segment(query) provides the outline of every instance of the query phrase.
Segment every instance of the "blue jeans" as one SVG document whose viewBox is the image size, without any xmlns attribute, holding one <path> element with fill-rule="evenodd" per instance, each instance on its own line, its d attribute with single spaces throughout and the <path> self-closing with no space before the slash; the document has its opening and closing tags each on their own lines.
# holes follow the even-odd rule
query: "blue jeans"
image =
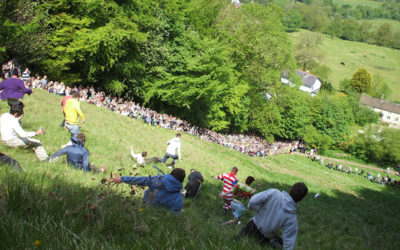
<svg viewBox="0 0 400 250">
<path fill-rule="evenodd" d="M 80 132 L 79 126 L 77 125 L 72 125 L 67 122 L 65 122 L 65 126 L 71 134 L 71 136 L 76 137 Z"/>
<path fill-rule="evenodd" d="M 160 160 L 161 164 L 162 163 L 166 162 L 168 158 L 172 158 L 174 162 L 178 159 L 178 156 L 169 154 L 170 153 L 166 153 L 163 159 Z"/>
<path fill-rule="evenodd" d="M 236 219 L 240 219 L 239 218 L 243 213 L 245 209 L 244 205 L 240 204 L 242 203 L 236 202 L 234 199 L 231 203 L 232 212 Z"/>
</svg>

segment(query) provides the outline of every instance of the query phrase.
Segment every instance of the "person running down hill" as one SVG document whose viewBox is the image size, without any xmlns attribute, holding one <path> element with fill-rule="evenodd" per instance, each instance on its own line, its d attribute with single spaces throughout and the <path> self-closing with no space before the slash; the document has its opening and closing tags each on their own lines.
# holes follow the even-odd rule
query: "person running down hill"
<svg viewBox="0 0 400 250">
<path fill-rule="evenodd" d="M 256 190 L 250 187 L 254 180 L 254 177 L 250 176 L 249 175 L 246 179 L 245 184 L 241 183 L 237 183 L 234 187 L 228 194 L 233 192 L 235 199 L 233 199 L 231 203 L 232 211 L 234 218 L 231 220 L 225 222 L 222 224 L 230 224 L 237 223 L 240 217 L 245 210 L 245 205 L 246 201 L 252 197 L 256 191 Z M 223 197 L 226 195 L 222 194 L 219 196 Z"/>
<path fill-rule="evenodd" d="M 167 148 L 164 158 L 160 160 L 161 163 L 165 163 L 169 157 L 173 159 L 173 165 L 175 164 L 177 159 L 181 160 L 181 134 L 177 132 L 176 137 L 175 137 L 167 142 L 168 147 Z"/>
<path fill-rule="evenodd" d="M 236 175 L 238 171 L 238 167 L 233 167 L 230 173 L 225 173 L 217 176 L 216 179 L 218 180 L 222 180 L 224 183 L 223 189 L 221 194 L 225 203 L 223 207 L 224 211 L 225 212 L 230 209 L 231 209 L 231 203 L 233 198 L 233 194 L 231 193 L 230 192 L 237 182 L 237 180 Z"/>
<path fill-rule="evenodd" d="M 50 157 L 50 161 L 55 161 L 60 156 L 66 154 L 67 156 L 67 160 L 68 164 L 73 166 L 77 169 L 81 169 L 87 172 L 91 171 L 96 172 L 105 172 L 106 169 L 104 165 L 101 170 L 97 169 L 95 165 L 90 165 L 89 158 L 89 153 L 84 146 L 86 139 L 85 133 L 80 133 L 75 137 L 71 137 L 71 145 L 63 148 L 55 153 Z"/>
<path fill-rule="evenodd" d="M 73 91 L 72 94 L 72 98 L 67 99 L 65 105 L 64 109 L 65 115 L 65 126 L 71 134 L 72 137 L 76 137 L 80 132 L 79 125 L 79 117 L 81 117 L 83 125 L 85 122 L 85 117 L 80 108 L 80 104 L 79 99 L 80 95 L 78 91 Z"/>
</svg>

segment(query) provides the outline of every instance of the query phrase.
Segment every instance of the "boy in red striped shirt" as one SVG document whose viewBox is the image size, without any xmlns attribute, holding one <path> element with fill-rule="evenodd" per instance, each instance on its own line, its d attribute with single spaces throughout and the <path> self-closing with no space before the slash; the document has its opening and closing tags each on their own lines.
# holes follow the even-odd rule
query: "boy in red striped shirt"
<svg viewBox="0 0 400 250">
<path fill-rule="evenodd" d="M 224 181 L 224 186 L 221 195 L 222 196 L 225 203 L 223 209 L 224 207 L 225 212 L 230 209 L 231 209 L 231 204 L 233 197 L 233 193 L 229 191 L 231 191 L 238 181 L 236 177 L 237 171 L 238 173 L 238 169 L 237 167 L 233 167 L 231 171 L 231 173 L 225 173 L 217 176 L 216 179 Z"/>
</svg>

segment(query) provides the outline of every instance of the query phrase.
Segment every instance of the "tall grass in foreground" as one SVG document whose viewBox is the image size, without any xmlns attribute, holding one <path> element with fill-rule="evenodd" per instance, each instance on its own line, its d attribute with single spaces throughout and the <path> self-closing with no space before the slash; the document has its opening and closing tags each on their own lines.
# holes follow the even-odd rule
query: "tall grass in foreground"
<svg viewBox="0 0 400 250">
<path fill-rule="evenodd" d="M 47 249 L 162 249 L 167 248 L 176 249 L 240 249 L 263 248 L 255 241 L 249 238 L 234 243 L 232 239 L 253 214 L 247 210 L 241 219 L 242 225 L 220 226 L 221 222 L 231 218 L 231 214 L 225 216 L 221 214 L 222 202 L 218 196 L 223 184 L 212 178 L 235 165 L 239 167 L 238 179 L 242 181 L 250 174 L 257 179 L 254 186 L 259 192 L 268 188 L 288 189 L 294 182 L 303 181 L 308 185 L 310 193 L 299 205 L 298 215 L 299 225 L 297 249 L 398 249 L 400 232 L 398 208 L 400 204 L 399 189 L 373 184 L 361 177 L 329 170 L 303 157 L 292 155 L 279 155 L 269 158 L 252 158 L 214 144 L 201 141 L 197 138 L 186 134 L 182 138 L 183 161 L 177 165 L 187 170 L 195 168 L 202 172 L 205 179 L 199 198 L 194 202 L 190 200 L 185 201 L 183 215 L 174 215 L 163 209 L 156 209 L 141 205 L 143 189 L 137 188 L 132 196 L 130 187 L 125 184 L 115 187 L 101 184 L 101 179 L 108 177 L 112 173 L 147 175 L 154 175 L 158 173 L 152 167 L 133 169 L 128 146 L 133 145 L 138 152 L 146 150 L 150 156 L 163 156 L 167 140 L 173 137 L 176 132 L 148 126 L 140 121 L 133 120 L 87 104 L 82 104 L 88 122 L 81 128 L 87 135 L 87 147 L 90 153 L 91 162 L 97 165 L 105 164 L 109 171 L 104 174 L 94 174 L 78 171 L 66 165 L 65 159 L 52 163 L 39 163 L 31 151 L 10 149 L 1 144 L 0 151 L 17 159 L 25 170 L 21 173 L 5 167 L 0 167 L 0 249 L 42 248 Z M 36 89 L 33 95 L 25 98 L 26 114 L 22 123 L 26 130 L 34 130 L 43 125 L 47 133 L 39 137 L 49 154 L 53 153 L 69 140 L 69 133 L 58 126 L 62 119 L 60 98 Z M 1 114 L 7 111 L 8 106 L 3 101 L 0 105 Z M 312 198 L 316 192 L 322 196 L 317 200 Z M 167 173 L 165 164 L 158 164 L 161 169 Z"/>
</svg>

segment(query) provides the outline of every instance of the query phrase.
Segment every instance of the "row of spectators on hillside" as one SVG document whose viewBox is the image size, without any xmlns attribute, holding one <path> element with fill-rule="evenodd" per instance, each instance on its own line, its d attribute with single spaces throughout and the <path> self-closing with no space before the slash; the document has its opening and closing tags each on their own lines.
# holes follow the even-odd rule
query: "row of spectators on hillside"
<svg viewBox="0 0 400 250">
<path fill-rule="evenodd" d="M 262 138 L 251 134 L 221 134 L 208 129 L 203 128 L 193 125 L 186 121 L 166 114 L 162 114 L 145 107 L 140 106 L 139 104 L 132 101 L 110 96 L 101 91 L 97 91 L 92 87 L 85 88 L 81 86 L 76 86 L 71 88 L 62 82 L 52 81 L 47 82 L 46 75 L 42 79 L 37 75 L 34 77 L 30 77 L 26 83 L 27 87 L 38 88 L 43 88 L 54 94 L 61 95 L 69 95 L 74 90 L 78 91 L 81 95 L 80 101 L 84 101 L 99 107 L 105 107 L 114 112 L 136 119 L 141 119 L 150 125 L 173 130 L 180 132 L 186 132 L 192 135 L 197 136 L 202 140 L 216 143 L 231 149 L 233 149 L 249 155 L 263 157 L 281 153 L 289 153 L 305 146 L 298 141 L 290 142 L 279 142 L 269 143 Z"/>
<path fill-rule="evenodd" d="M 373 183 L 376 183 L 382 185 L 389 185 L 397 187 L 400 187 L 400 181 L 397 180 L 391 177 L 390 174 L 399 175 L 399 173 L 395 171 L 391 171 L 389 167 L 385 170 L 383 176 L 379 173 L 375 175 L 374 173 L 369 171 L 370 172 L 365 173 L 365 169 L 361 169 L 361 171 L 360 172 L 358 168 L 352 168 L 352 167 L 340 164 L 336 164 L 332 162 L 328 162 L 325 166 L 327 168 L 331 170 L 335 170 L 344 173 L 356 175 L 365 177 L 365 178 Z M 317 162 L 322 166 L 324 166 L 324 159 L 319 157 L 320 156 L 314 156 L 310 155 L 309 157 L 312 161 Z"/>
</svg>

